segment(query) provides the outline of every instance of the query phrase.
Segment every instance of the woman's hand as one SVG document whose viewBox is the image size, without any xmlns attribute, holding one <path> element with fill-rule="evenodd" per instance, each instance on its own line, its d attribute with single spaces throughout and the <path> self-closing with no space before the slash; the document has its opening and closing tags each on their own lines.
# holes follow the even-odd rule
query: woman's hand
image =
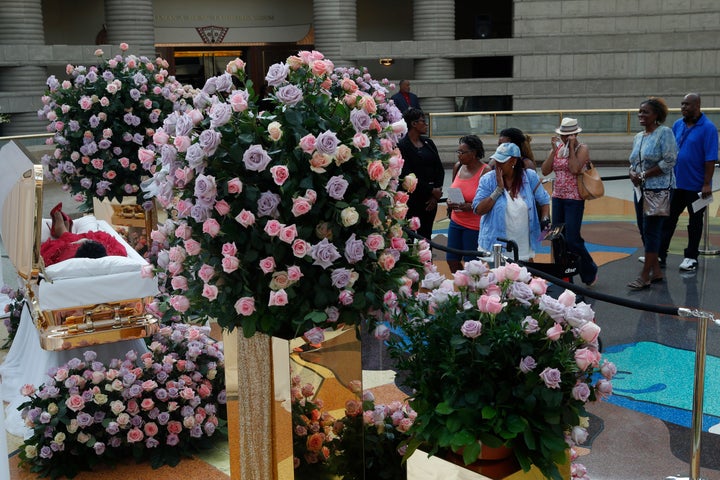
<svg viewBox="0 0 720 480">
<path fill-rule="evenodd" d="M 505 188 L 504 181 L 501 168 L 495 168 L 495 170 L 497 186 L 503 189 Z"/>
<path fill-rule="evenodd" d="M 629 177 L 634 186 L 638 187 L 642 186 L 643 180 L 643 179 L 640 174 L 639 174 L 633 170 L 630 170 L 629 175 Z"/>
</svg>

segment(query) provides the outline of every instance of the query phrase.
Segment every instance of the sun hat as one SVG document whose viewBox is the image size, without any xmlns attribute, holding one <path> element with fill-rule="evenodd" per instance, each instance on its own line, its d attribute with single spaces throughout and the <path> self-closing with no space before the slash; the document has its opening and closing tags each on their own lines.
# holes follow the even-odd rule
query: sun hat
<svg viewBox="0 0 720 480">
<path fill-rule="evenodd" d="M 577 119 L 568 117 L 562 118 L 561 124 L 559 128 L 555 129 L 555 132 L 561 135 L 570 135 L 580 133 L 582 130 L 578 125 Z"/>
<path fill-rule="evenodd" d="M 504 163 L 513 157 L 520 158 L 521 154 L 519 147 L 513 143 L 503 143 L 498 146 L 495 152 L 490 158 L 500 163 Z"/>
</svg>

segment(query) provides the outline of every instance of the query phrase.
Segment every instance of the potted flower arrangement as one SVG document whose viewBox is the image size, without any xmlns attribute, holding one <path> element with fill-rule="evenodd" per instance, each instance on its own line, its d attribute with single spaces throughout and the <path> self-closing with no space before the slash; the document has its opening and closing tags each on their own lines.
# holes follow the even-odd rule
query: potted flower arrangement
<svg viewBox="0 0 720 480">
<path fill-rule="evenodd" d="M 53 135 L 47 143 L 55 148 L 51 154 L 43 156 L 42 161 L 50 178 L 62 184 L 81 205 L 81 210 L 92 210 L 93 197 L 100 199 L 118 199 L 122 197 L 136 197 L 140 205 L 142 201 L 141 181 L 153 172 L 153 157 L 143 153 L 142 147 L 153 148 L 151 140 L 156 129 L 161 126 L 166 116 L 178 108 L 183 108 L 184 102 L 191 94 L 190 89 L 178 83 L 167 71 L 168 63 L 160 57 L 153 61 L 127 53 L 129 46 L 123 42 L 120 46 L 121 54 L 103 60 L 103 51 L 99 49 L 95 52 L 100 61 L 99 65 L 90 67 L 67 65 L 66 70 L 69 79 L 61 80 L 52 75 L 47 80 L 48 90 L 42 98 L 43 107 L 38 112 L 39 116 L 49 122 L 47 128 Z"/>
<path fill-rule="evenodd" d="M 7 295 L 9 299 L 9 303 L 5 305 L 5 312 L 7 316 L 4 321 L 5 326 L 8 334 L 8 338 L 1 348 L 10 348 L 18 330 L 23 309 L 25 302 L 25 293 L 23 288 L 13 289 L 9 285 L 5 285 L 0 289 L 0 293 Z"/>
<path fill-rule="evenodd" d="M 355 325 L 371 311 L 381 309 L 384 291 L 396 289 L 407 269 L 417 267 L 431 256 L 427 247 L 421 252 L 409 242 L 403 226 L 417 227 L 417 219 L 405 220 L 408 195 L 417 182 L 413 175 L 399 179 L 403 162 L 395 143 L 406 128 L 398 109 L 385 101 L 386 87 L 358 69 L 334 69 L 333 63 L 318 52 L 303 51 L 269 68 L 266 78 L 270 91 L 264 111 L 245 73 L 245 63 L 239 59 L 229 63 L 224 74 L 211 78 L 193 100 L 194 110 L 172 113 L 154 134 L 154 149 L 159 167 L 147 189 L 175 218 L 153 232 L 153 240 L 164 246 L 156 261 L 167 291 L 158 308 L 169 314 L 217 318 L 221 327 L 241 327 L 248 338 L 257 332 L 292 339 L 314 328 L 327 328 L 342 324 Z"/>
<path fill-rule="evenodd" d="M 208 328 L 176 324 L 163 327 L 152 339 L 148 352 L 140 356 L 134 351 L 127 352 L 125 359 L 115 359 L 106 364 L 97 361 L 95 351 L 86 351 L 83 358 L 73 358 L 65 365 L 51 369 L 48 381 L 37 389 L 32 385 L 23 386 L 22 393 L 30 398 L 21 406 L 23 418 L 33 432 L 20 449 L 21 464 L 29 465 L 30 471 L 53 478 L 72 477 L 82 470 L 90 470 L 97 465 L 113 464 L 129 457 L 150 461 L 153 467 L 177 464 L 182 458 L 210 445 L 226 427 L 223 345 L 208 338 Z"/>
<path fill-rule="evenodd" d="M 527 472 L 533 464 L 548 478 L 561 480 L 557 464 L 567 463 L 568 448 L 587 439 L 585 402 L 604 398 L 612 392 L 611 379 L 616 370 L 611 362 L 602 362 L 598 346 L 599 330 L 590 305 L 576 302 L 573 292 L 565 291 L 557 300 L 547 295 L 545 280 L 531 276 L 524 267 L 512 263 L 491 270 L 481 261 L 471 261 L 449 281 L 435 271 L 424 277 L 422 291 L 412 295 L 406 288 L 388 302 L 393 323 L 403 334 L 389 339 L 390 352 L 403 376 L 403 384 L 413 390 L 409 404 L 418 414 L 410 430 L 409 455 L 419 447 L 433 455 L 445 451 L 460 453 L 467 465 L 477 460 L 482 446 L 511 448 L 521 467 Z"/>
</svg>

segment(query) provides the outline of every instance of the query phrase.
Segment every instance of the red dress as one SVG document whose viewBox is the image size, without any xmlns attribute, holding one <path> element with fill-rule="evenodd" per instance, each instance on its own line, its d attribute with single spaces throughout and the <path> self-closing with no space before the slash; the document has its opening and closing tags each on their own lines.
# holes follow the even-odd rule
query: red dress
<svg viewBox="0 0 720 480">
<path fill-rule="evenodd" d="M 41 255 L 44 261 L 46 267 L 74 257 L 81 244 L 81 240 L 86 239 L 96 241 L 104 246 L 108 256 L 127 256 L 127 252 L 124 246 L 116 239 L 111 235 L 102 231 L 90 231 L 85 233 L 77 234 L 69 232 L 64 232 L 58 239 L 50 238 L 41 244 Z"/>
</svg>

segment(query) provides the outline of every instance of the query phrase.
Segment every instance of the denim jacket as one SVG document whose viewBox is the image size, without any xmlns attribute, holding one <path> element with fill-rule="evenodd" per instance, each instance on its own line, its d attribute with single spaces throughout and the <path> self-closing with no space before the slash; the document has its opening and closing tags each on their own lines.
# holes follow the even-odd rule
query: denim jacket
<svg viewBox="0 0 720 480">
<path fill-rule="evenodd" d="M 658 165 L 664 174 L 646 179 L 644 188 L 653 189 L 660 189 L 675 188 L 675 177 L 673 171 L 677 156 L 677 149 L 675 137 L 671 129 L 665 126 L 659 126 L 651 133 L 647 135 L 640 131 L 634 138 L 632 151 L 629 158 L 632 171 L 639 173 Z"/>
</svg>

